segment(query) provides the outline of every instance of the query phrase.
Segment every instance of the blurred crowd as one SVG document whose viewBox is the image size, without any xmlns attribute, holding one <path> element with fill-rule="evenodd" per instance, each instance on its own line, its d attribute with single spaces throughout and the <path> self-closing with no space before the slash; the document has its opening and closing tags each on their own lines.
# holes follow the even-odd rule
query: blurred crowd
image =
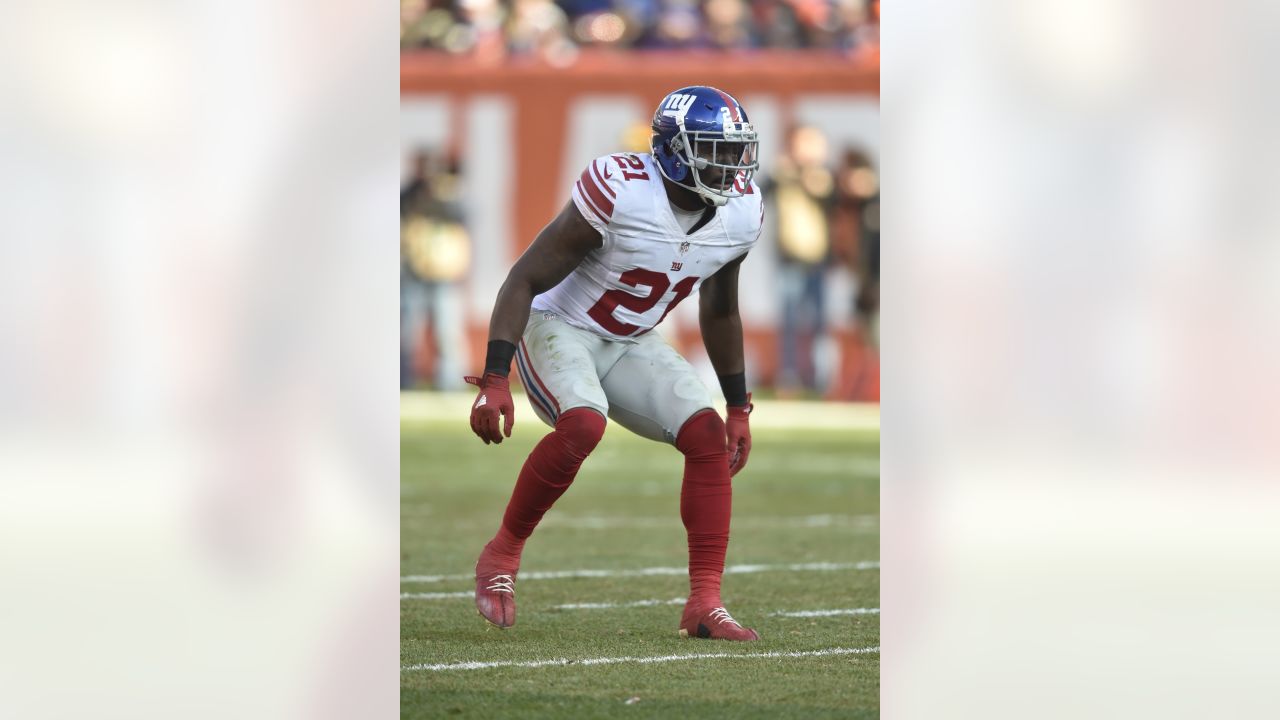
<svg viewBox="0 0 1280 720">
<path fill-rule="evenodd" d="M 554 64 L 571 64 L 581 46 L 647 49 L 832 49 L 857 57 L 878 59 L 879 33 L 879 0 L 402 0 L 401 9 L 401 50 L 426 48 L 491 60 L 512 56 L 535 56 Z"/>
</svg>

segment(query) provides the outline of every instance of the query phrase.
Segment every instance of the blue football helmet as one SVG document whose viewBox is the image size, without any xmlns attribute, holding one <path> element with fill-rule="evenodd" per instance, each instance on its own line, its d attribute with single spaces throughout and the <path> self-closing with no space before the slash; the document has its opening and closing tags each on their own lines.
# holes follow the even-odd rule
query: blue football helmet
<svg viewBox="0 0 1280 720">
<path fill-rule="evenodd" d="M 704 86 L 692 86 L 673 91 L 662 100 L 653 117 L 651 143 L 652 153 L 662 174 L 670 180 L 695 190 L 709 205 L 720 206 L 745 193 L 758 166 L 758 137 L 741 105 L 730 95 L 715 88 Z"/>
</svg>

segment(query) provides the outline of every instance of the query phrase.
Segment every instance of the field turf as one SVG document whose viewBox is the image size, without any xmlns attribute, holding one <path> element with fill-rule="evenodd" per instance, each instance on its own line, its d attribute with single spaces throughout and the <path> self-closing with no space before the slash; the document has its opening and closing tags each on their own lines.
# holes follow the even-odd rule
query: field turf
<svg viewBox="0 0 1280 720">
<path fill-rule="evenodd" d="M 515 435 L 500 445 L 486 446 L 471 434 L 466 419 L 470 395 L 408 393 L 402 396 L 401 467 L 401 717 L 730 718 L 869 718 L 878 716 L 879 640 L 879 413 L 866 408 L 761 402 L 752 418 L 754 446 L 748 467 L 734 479 L 734 519 L 723 596 L 734 617 L 763 636 L 756 644 L 681 639 L 675 634 L 688 577 L 666 569 L 683 567 L 687 559 L 678 508 L 682 458 L 672 447 L 635 437 L 613 422 L 574 483 L 527 544 L 517 585 L 518 623 L 507 631 L 490 627 L 478 615 L 468 594 L 476 555 L 495 530 L 524 456 L 548 429 L 535 419 L 524 397 L 517 394 Z M 601 576 L 535 578 L 535 574 L 582 570 L 604 571 Z M 460 663 L 528 663 L 550 660 L 561 664 L 467 668 Z M 641 603 L 645 605 L 566 609 L 563 605 Z M 781 612 L 846 611 L 830 616 L 785 616 Z M 741 654 L 647 662 L 638 659 Z"/>
</svg>

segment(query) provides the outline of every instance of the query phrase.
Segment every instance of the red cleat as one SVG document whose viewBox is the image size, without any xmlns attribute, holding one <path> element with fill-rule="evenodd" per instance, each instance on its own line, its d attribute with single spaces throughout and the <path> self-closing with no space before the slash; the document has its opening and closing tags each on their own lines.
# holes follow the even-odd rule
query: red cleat
<svg viewBox="0 0 1280 720">
<path fill-rule="evenodd" d="M 514 593 L 514 584 L 518 566 L 498 560 L 486 547 L 477 562 L 475 600 L 477 609 L 482 617 L 490 623 L 501 628 L 512 627 L 516 622 L 516 607 Z"/>
<path fill-rule="evenodd" d="M 719 639 L 737 641 L 755 641 L 761 637 L 754 629 L 744 628 L 732 618 L 724 607 L 699 608 L 687 603 L 681 622 L 679 633 L 680 637 L 693 637 L 705 639 Z"/>
</svg>

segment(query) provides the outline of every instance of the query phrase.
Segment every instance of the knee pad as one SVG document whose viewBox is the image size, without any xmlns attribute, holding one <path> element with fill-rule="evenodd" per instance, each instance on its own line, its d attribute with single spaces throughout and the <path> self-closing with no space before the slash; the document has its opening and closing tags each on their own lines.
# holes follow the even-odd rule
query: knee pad
<svg viewBox="0 0 1280 720">
<path fill-rule="evenodd" d="M 675 447 L 688 458 L 711 458 L 717 455 L 727 455 L 726 427 L 718 413 L 709 409 L 697 413 L 684 423 L 677 435 Z"/>
<path fill-rule="evenodd" d="M 580 461 L 586 458 L 594 449 L 602 437 L 606 426 L 606 420 L 602 415 L 590 408 L 574 408 L 561 414 L 555 424 L 554 434 L 559 438 L 563 446 L 575 460 Z"/>
</svg>

